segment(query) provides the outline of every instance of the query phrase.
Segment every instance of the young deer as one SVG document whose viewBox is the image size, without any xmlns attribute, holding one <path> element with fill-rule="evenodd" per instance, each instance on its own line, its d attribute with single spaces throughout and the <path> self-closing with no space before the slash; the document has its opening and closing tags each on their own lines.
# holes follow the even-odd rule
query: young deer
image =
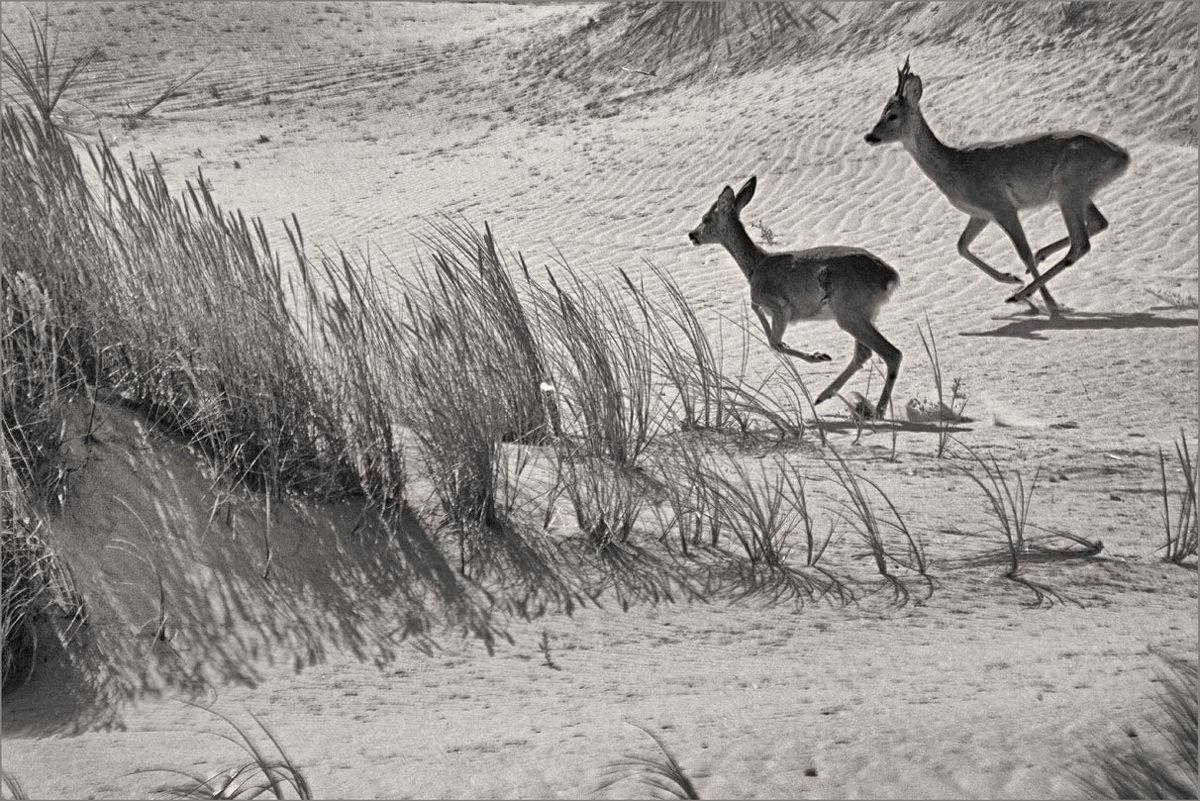
<svg viewBox="0 0 1200 801">
<path fill-rule="evenodd" d="M 998 271 L 968 250 L 971 243 L 989 223 L 997 223 L 1010 238 L 1033 281 L 1009 298 L 1007 302 L 1027 301 L 1034 291 L 1040 291 L 1051 316 L 1058 316 L 1058 307 L 1044 284 L 1090 251 L 1090 236 L 1103 231 L 1109 224 L 1092 201 L 1095 194 L 1126 171 L 1130 158 L 1126 150 L 1099 136 L 1077 131 L 1042 134 L 995 143 L 983 143 L 959 149 L 945 145 L 932 133 L 919 108 L 922 80 L 911 72 L 907 58 L 894 96 L 888 100 L 880 120 L 864 139 L 871 145 L 898 141 L 955 207 L 971 217 L 957 244 L 959 254 L 997 281 L 1022 284 L 1020 277 Z M 1032 252 L 1018 217 L 1018 211 L 1053 203 L 1059 206 L 1070 236 Z M 1067 255 L 1043 275 L 1038 275 L 1037 264 L 1069 244 Z"/>
<path fill-rule="evenodd" d="M 736 194 L 727 185 L 697 228 L 688 234 L 694 245 L 721 244 L 726 248 L 749 280 L 751 306 L 758 317 L 773 349 L 809 362 L 831 361 L 827 353 L 804 353 L 786 345 L 782 338 L 790 322 L 832 319 L 857 342 L 851 364 L 816 398 L 818 404 L 836 395 L 852 374 L 864 365 L 874 350 L 887 365 L 886 379 L 876 408 L 860 409 L 864 416 L 883 418 L 902 360 L 901 352 L 879 333 L 872 321 L 900 280 L 896 271 L 873 254 L 860 248 L 827 246 L 787 253 L 767 253 L 751 240 L 739 218 L 740 212 L 750 202 L 756 190 L 756 178 L 751 176 Z"/>
</svg>

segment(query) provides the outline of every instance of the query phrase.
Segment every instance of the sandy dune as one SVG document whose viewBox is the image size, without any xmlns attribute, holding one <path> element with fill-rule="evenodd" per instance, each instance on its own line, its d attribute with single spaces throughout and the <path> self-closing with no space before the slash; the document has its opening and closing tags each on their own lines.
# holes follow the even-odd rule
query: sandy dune
<svg viewBox="0 0 1200 801">
<path fill-rule="evenodd" d="M 210 485 L 192 453 L 113 406 L 102 412 L 102 454 L 81 470 L 57 547 L 95 597 L 120 597 L 98 614 L 111 641 L 145 642 L 113 670 L 131 703 L 84 708 L 53 670 L 4 701 L 4 766 L 34 798 L 144 796 L 170 777 L 130 771 L 163 766 L 205 773 L 238 762 L 212 716 L 177 699 L 206 703 L 244 723 L 259 714 L 325 797 L 584 797 L 601 785 L 605 764 L 655 746 L 633 723 L 659 734 L 706 797 L 1080 797 L 1072 771 L 1085 771 L 1088 746 L 1117 741 L 1154 711 L 1157 653 L 1197 655 L 1197 574 L 1162 562 L 1158 452 L 1198 429 L 1197 310 L 1151 293 L 1197 296 L 1197 22 L 1185 3 L 1111 11 L 1129 24 L 1060 32 L 1057 4 L 1019 12 L 986 4 L 906 5 L 838 4 L 818 35 L 765 57 L 658 63 L 613 55 L 607 23 L 585 29 L 601 5 L 230 3 L 53 3 L 49 10 L 64 54 L 101 43 L 105 53 L 78 88 L 76 117 L 146 164 L 152 152 L 178 190 L 201 169 L 222 206 L 264 218 L 283 249 L 282 220 L 296 214 L 310 243 L 386 256 L 406 270 L 438 214 L 461 215 L 537 265 L 566 264 L 604 280 L 659 264 L 735 347 L 748 314 L 745 279 L 722 248 L 693 248 L 685 237 L 724 186 L 758 175 L 758 195 L 742 216 L 772 229 L 777 249 L 851 243 L 879 253 L 903 278 L 877 325 L 906 355 L 895 402 L 936 395 L 917 329 L 929 315 L 947 378 L 960 378 L 970 398 L 959 439 L 1038 483 L 1031 513 L 1038 527 L 1103 540 L 1102 557 L 1036 565 L 1036 576 L 1079 601 L 1034 610 L 997 567 L 952 567 L 978 549 L 989 518 L 978 488 L 937 459 L 934 433 L 911 426 L 882 426 L 858 433 L 843 410 L 824 407 L 830 441 L 890 496 L 945 570 L 929 602 L 896 609 L 879 597 L 848 607 L 689 602 L 603 607 L 508 622 L 492 656 L 477 640 L 439 632 L 381 649 L 378 638 L 400 626 L 377 562 L 363 549 L 332 578 L 314 566 L 309 536 L 339 537 L 354 511 L 289 508 L 277 526 L 279 591 L 261 607 L 239 607 L 239 590 L 255 584 L 262 502 L 233 498 L 228 520 L 209 520 Z M 906 54 L 925 83 L 923 107 L 933 129 L 952 145 L 1072 127 L 1097 132 L 1131 151 L 1131 170 L 1097 199 L 1112 225 L 1051 287 L 1071 313 L 1056 322 L 1003 303 L 1009 293 L 955 253 L 965 220 L 898 146 L 870 148 L 862 140 L 879 115 Z M 156 617 L 158 585 L 131 554 L 151 553 L 185 608 L 178 654 L 149 658 L 154 639 L 128 635 Z M 791 328 L 789 344 L 832 354 L 831 364 L 803 366 L 811 388 L 821 389 L 850 359 L 851 338 L 826 322 Z M 139 663 L 169 671 L 172 658 L 205 678 L 193 692 L 142 693 Z M 112 116 L 150 101 L 168 82 L 204 66 L 185 91 L 131 129 Z M 1018 258 L 995 226 L 976 243 L 985 260 L 1016 273 Z M 1034 247 L 1063 235 L 1055 208 L 1023 216 Z M 19 45 L 27 36 L 19 4 L 6 5 L 3 26 Z M 794 458 L 832 498 L 820 461 L 803 451 Z M 767 371 L 776 359 L 755 334 L 750 371 Z M 646 795 L 646 787 L 621 783 L 601 796 Z M 550 669 L 539 646 L 545 636 L 559 670 Z M 846 386 L 865 392 L 866 372 Z"/>
</svg>

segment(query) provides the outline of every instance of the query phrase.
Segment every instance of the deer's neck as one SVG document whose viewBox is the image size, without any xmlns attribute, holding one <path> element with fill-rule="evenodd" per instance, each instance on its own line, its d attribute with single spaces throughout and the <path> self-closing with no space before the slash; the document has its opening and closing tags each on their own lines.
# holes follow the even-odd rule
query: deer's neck
<svg viewBox="0 0 1200 801">
<path fill-rule="evenodd" d="M 956 170 L 957 150 L 941 142 L 928 125 L 919 109 L 917 109 L 913 135 L 903 140 L 902 144 L 914 159 L 923 172 L 928 176 L 945 192 L 951 190 L 954 184 Z"/>
<path fill-rule="evenodd" d="M 746 276 L 748 280 L 752 278 L 755 269 L 766 255 L 764 250 L 754 243 L 741 222 L 737 221 L 731 228 L 730 234 L 723 242 L 725 247 Z"/>
</svg>

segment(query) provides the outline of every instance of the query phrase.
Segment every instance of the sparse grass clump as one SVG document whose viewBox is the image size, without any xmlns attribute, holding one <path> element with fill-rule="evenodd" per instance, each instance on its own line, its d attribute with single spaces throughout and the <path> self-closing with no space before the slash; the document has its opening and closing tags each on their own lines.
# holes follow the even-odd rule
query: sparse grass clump
<svg viewBox="0 0 1200 801">
<path fill-rule="evenodd" d="M 684 442 L 656 462 L 665 502 L 657 513 L 664 539 L 677 539 L 684 556 L 722 554 L 727 567 L 732 560 L 742 586 L 741 596 L 764 595 L 777 601 L 785 598 L 804 603 L 822 599 L 835 599 L 844 605 L 854 600 L 854 593 L 846 580 L 820 564 L 834 534 L 833 526 L 823 535 L 819 534 L 809 504 L 806 478 L 780 454 L 761 463 L 758 470 L 749 469 L 733 452 L 719 460 L 693 442 Z M 722 534 L 729 544 L 722 546 Z"/>
<path fill-rule="evenodd" d="M 937 408 L 933 421 L 937 429 L 937 458 L 942 458 L 951 437 L 950 426 L 959 421 L 966 404 L 967 398 L 961 387 L 961 379 L 955 378 L 951 385 L 949 398 L 946 394 L 936 336 L 926 313 L 924 331 L 918 324 L 918 333 L 930 363 L 934 380 L 937 398 Z"/>
<path fill-rule="evenodd" d="M 967 447 L 968 460 L 957 461 L 954 467 L 984 491 L 994 523 L 993 528 L 1004 537 L 1000 557 L 1009 563 L 1004 577 L 1032 591 L 1036 605 L 1058 601 L 1079 602 L 1045 584 L 1028 579 L 1024 570 L 1026 562 L 1084 558 L 1094 556 L 1103 550 L 1103 543 L 1064 532 L 1052 532 L 1053 536 L 1071 543 L 1064 548 L 1035 544 L 1029 532 L 1029 513 L 1040 470 L 1035 471 L 1033 479 L 1027 484 L 1022 473 L 1004 469 L 992 454 L 984 456 Z M 984 562 L 992 557 L 985 557 L 971 562 Z"/>
<path fill-rule="evenodd" d="M 210 709 L 210 713 L 224 721 L 237 735 L 218 733 L 214 735 L 233 743 L 246 753 L 248 761 L 206 776 L 195 775 L 182 770 L 166 768 L 142 769 L 138 773 L 175 773 L 185 780 L 180 784 L 159 788 L 154 797 L 165 799 L 254 799 L 259 798 L 290 799 L 312 799 L 312 791 L 302 769 L 292 760 L 276 737 L 256 715 L 249 713 L 254 722 L 266 736 L 272 748 L 264 748 L 228 717 Z"/>
<path fill-rule="evenodd" d="M 49 9 L 48 5 L 41 21 L 30 11 L 30 29 L 33 49 L 28 58 L 14 44 L 7 34 L 3 34 L 3 46 L 0 50 L 0 60 L 7 74 L 5 93 L 10 101 L 27 105 L 33 109 L 44 124 L 59 126 L 68 131 L 66 119 L 59 106 L 65 95 L 100 52 L 99 46 L 71 61 L 70 65 L 59 65 L 57 49 L 58 43 L 57 34 L 51 36 L 49 25 Z M 14 85 L 19 89 L 20 95 L 12 93 L 7 87 Z"/>
<path fill-rule="evenodd" d="M 830 597 L 844 604 L 853 600 L 854 594 L 845 581 L 819 564 L 833 535 L 833 528 L 823 537 L 818 536 L 809 510 L 804 478 L 783 458 L 777 456 L 771 468 L 762 463 L 756 477 L 739 461 L 733 461 L 731 469 L 709 471 L 704 478 L 713 488 L 720 527 L 738 543 L 751 567 L 748 586 L 759 592 L 769 589 L 776 598 L 787 596 L 797 600 L 812 601 Z M 803 532 L 803 566 L 793 565 L 790 558 L 795 548 L 792 537 Z"/>
<path fill-rule="evenodd" d="M 1198 738 L 1197 725 L 1200 675 L 1195 659 L 1163 657 L 1169 673 L 1161 674 L 1162 691 L 1156 702 L 1166 720 L 1150 722 L 1165 743 L 1164 752 L 1151 751 L 1144 745 L 1143 738 L 1131 729 L 1130 742 L 1124 745 L 1091 749 L 1093 764 L 1088 774 L 1078 777 L 1083 790 L 1092 797 L 1119 799 L 1193 799 L 1197 798 Z"/>
<path fill-rule="evenodd" d="M 1173 493 L 1168 485 L 1167 474 L 1167 459 L 1160 447 L 1159 460 L 1163 506 L 1162 516 L 1165 541 L 1163 548 L 1165 560 L 1181 565 L 1197 555 L 1198 535 L 1200 528 L 1200 508 L 1197 504 L 1197 485 L 1200 481 L 1197 465 L 1193 463 L 1186 436 L 1181 433 L 1180 440 L 1175 446 L 1176 455 L 1183 478 L 1183 488 L 1179 493 L 1182 497 L 1176 512 L 1172 515 L 1170 499 Z"/>
<path fill-rule="evenodd" d="M 605 459 L 560 452 L 561 486 L 575 510 L 577 526 L 597 550 L 604 551 L 626 543 L 633 531 L 645 503 L 643 481 L 634 469 Z"/>
<path fill-rule="evenodd" d="M 505 541 L 518 536 L 501 501 L 508 476 L 504 442 L 546 442 L 552 433 L 551 416 L 540 386 L 547 380 L 539 342 L 489 228 L 481 234 L 469 226 L 449 222 L 436 226 L 426 241 L 432 266 L 418 270 L 416 279 L 404 285 L 403 342 L 397 343 L 401 356 L 393 379 L 402 387 L 401 403 L 392 412 L 402 414 L 421 448 L 425 468 L 433 483 L 442 526 L 453 532 L 457 542 L 459 569 L 463 575 L 481 576 L 488 572 L 489 539 Z"/>
<path fill-rule="evenodd" d="M 831 448 L 833 459 L 825 458 L 825 463 L 832 473 L 835 481 L 846 492 L 846 500 L 842 502 L 841 519 L 850 524 L 868 547 L 877 571 L 893 594 L 893 601 L 901 605 L 906 604 L 912 595 L 904 576 L 892 572 L 894 567 L 917 576 L 917 580 L 925 585 L 926 595 L 919 602 L 929 599 L 936 584 L 929 572 L 929 563 L 922 543 L 909 529 L 898 509 L 878 484 L 855 472 L 843 456 Z M 888 544 L 888 531 L 903 537 L 903 556 Z M 887 514 L 880 513 L 871 497 L 871 489 L 887 506 Z"/>
<path fill-rule="evenodd" d="M 659 752 L 656 756 L 647 756 L 636 754 L 627 754 L 620 760 L 615 761 L 606 766 L 604 772 L 609 778 L 596 789 L 598 793 L 620 782 L 628 780 L 635 781 L 656 792 L 666 793 L 668 797 L 679 799 L 700 799 L 693 782 L 659 737 L 641 726 L 634 726 L 653 738 Z"/>
</svg>

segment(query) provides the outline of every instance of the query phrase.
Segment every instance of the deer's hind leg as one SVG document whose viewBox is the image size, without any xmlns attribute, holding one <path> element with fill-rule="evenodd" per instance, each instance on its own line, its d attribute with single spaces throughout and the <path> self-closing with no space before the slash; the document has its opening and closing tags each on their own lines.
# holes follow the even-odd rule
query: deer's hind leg
<svg viewBox="0 0 1200 801">
<path fill-rule="evenodd" d="M 1028 272 L 1033 278 L 1032 283 L 1008 298 L 1006 302 L 1015 302 L 1024 301 L 1036 310 L 1028 298 L 1035 291 L 1040 291 L 1050 316 L 1055 317 L 1059 315 L 1058 305 L 1044 285 L 1047 278 L 1039 276 L 1036 259 L 1027 239 L 1017 213 L 1013 212 L 997 218 L 996 222 L 1010 238 Z"/>
<path fill-rule="evenodd" d="M 836 395 L 852 375 L 863 367 L 871 355 L 871 349 L 866 345 L 856 339 L 854 353 L 849 364 L 817 398 L 814 404 L 819 404 Z"/>
<path fill-rule="evenodd" d="M 898 376 L 903 354 L 878 331 L 870 321 L 866 321 L 855 322 L 853 331 L 844 326 L 859 342 L 865 344 L 883 360 L 887 369 L 884 385 L 876 407 L 876 418 L 882 418 L 891 400 L 893 388 Z"/>
<path fill-rule="evenodd" d="M 875 417 L 882 418 L 890 402 L 894 384 L 897 379 L 902 359 L 902 353 L 879 332 L 870 320 L 854 317 L 837 319 L 838 325 L 853 336 L 856 342 L 855 353 L 849 366 L 821 394 L 815 403 L 819 403 L 835 395 L 854 372 L 860 369 L 870 357 L 872 351 L 881 357 L 887 368 L 884 386 L 875 409 Z"/>
<path fill-rule="evenodd" d="M 1064 269 L 1073 264 L 1090 251 L 1090 243 L 1089 230 L 1092 218 L 1089 210 L 1095 206 L 1088 201 L 1079 204 L 1064 200 L 1061 205 L 1062 214 L 1068 230 L 1069 249 L 1065 257 L 1039 277 L 1034 270 L 1035 280 L 1009 298 L 1007 302 L 1018 302 L 1024 300 L 1034 291 L 1040 291 L 1045 295 L 1045 284 Z M 1106 227 L 1108 222 L 1100 215 L 1099 220 L 1104 222 Z"/>
<path fill-rule="evenodd" d="M 1089 202 L 1086 210 L 1087 230 L 1089 236 L 1093 236 L 1107 229 L 1110 224 L 1093 202 Z M 1049 256 L 1071 244 L 1071 239 L 1069 236 L 1052 243 L 1038 250 L 1035 257 L 1040 264 Z"/>
</svg>

